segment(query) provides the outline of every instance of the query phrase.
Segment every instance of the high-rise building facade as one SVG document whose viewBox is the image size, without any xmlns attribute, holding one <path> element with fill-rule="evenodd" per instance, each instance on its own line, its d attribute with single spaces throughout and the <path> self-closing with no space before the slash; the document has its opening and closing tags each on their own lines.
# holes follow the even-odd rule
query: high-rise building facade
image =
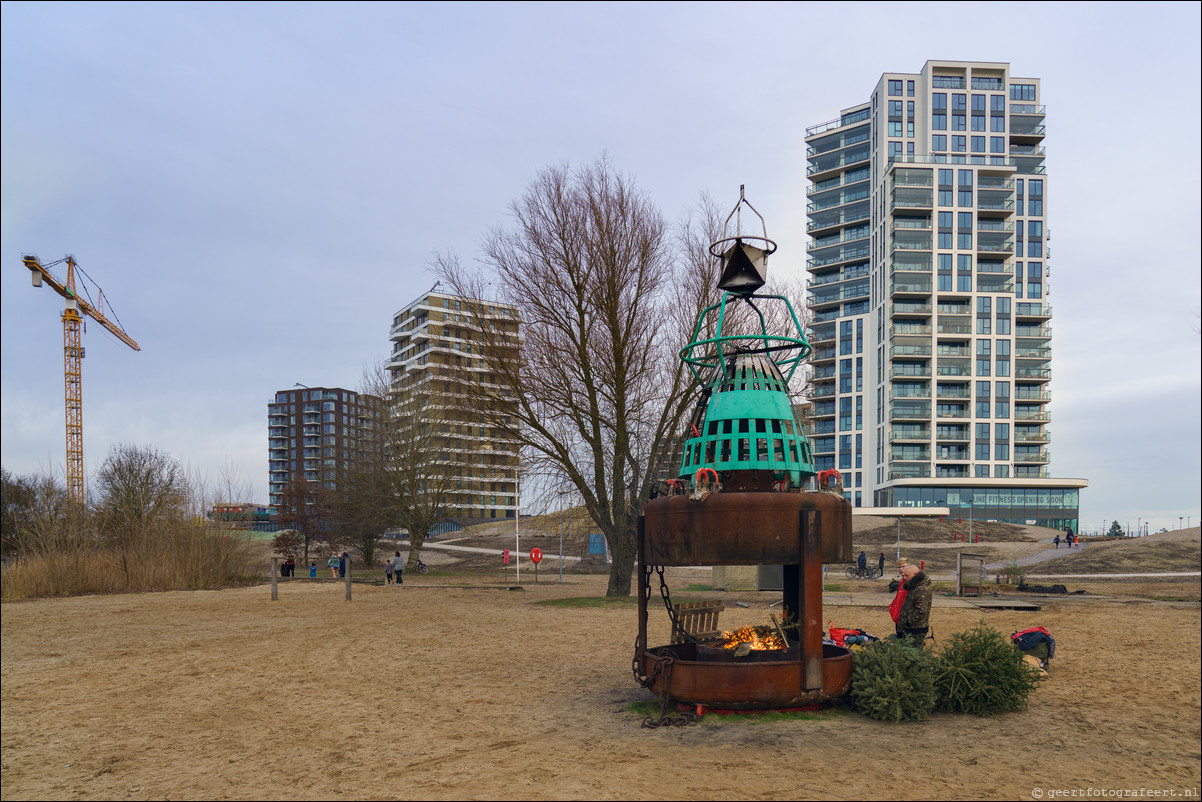
<svg viewBox="0 0 1202 802">
<path fill-rule="evenodd" d="M 269 484 L 270 502 L 273 509 L 281 503 L 285 486 L 296 477 L 336 492 L 340 480 L 349 471 L 381 458 L 380 428 L 383 411 L 381 398 L 340 388 L 299 387 L 278 391 L 268 406 Z"/>
<path fill-rule="evenodd" d="M 395 313 L 390 331 L 392 350 L 388 365 L 395 404 L 391 415 L 421 414 L 431 436 L 439 442 L 445 462 L 451 465 L 455 476 L 445 501 L 450 515 L 462 521 L 514 517 L 519 510 L 518 443 L 505 429 L 480 415 L 481 389 L 494 393 L 499 389 L 481 355 L 480 325 L 487 326 L 491 336 L 511 341 L 516 349 L 519 341 L 519 323 L 515 308 L 494 302 L 470 300 L 454 295 L 428 292 Z"/>
<path fill-rule="evenodd" d="M 838 119 L 807 129 L 809 307 L 811 311 L 813 435 L 816 469 L 838 468 L 855 506 L 947 506 L 957 516 L 1077 529 L 1080 491 L 1087 481 L 1050 477 L 1051 307 L 1048 301 L 1048 178 L 1045 167 L 1045 117 L 1038 79 L 1013 77 L 1006 63 L 928 61 L 919 74 L 883 74 L 868 100 L 845 109 Z"/>
</svg>

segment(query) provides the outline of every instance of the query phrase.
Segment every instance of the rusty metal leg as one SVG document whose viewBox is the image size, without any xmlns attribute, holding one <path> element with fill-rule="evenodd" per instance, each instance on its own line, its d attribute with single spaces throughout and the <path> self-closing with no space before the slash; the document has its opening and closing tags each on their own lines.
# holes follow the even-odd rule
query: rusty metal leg
<svg viewBox="0 0 1202 802">
<path fill-rule="evenodd" d="M 799 618 L 803 683 L 805 691 L 819 690 L 823 687 L 822 598 L 821 542 L 822 516 L 820 511 L 812 512 L 812 519 L 806 510 L 800 513 L 800 548 L 802 559 L 799 576 L 801 610 Z"/>
<path fill-rule="evenodd" d="M 647 592 L 645 534 L 644 517 L 640 515 L 638 519 L 636 534 L 637 538 L 636 549 L 638 563 L 637 567 L 638 593 L 638 635 L 636 660 L 641 663 L 643 656 L 642 652 L 647 648 Z"/>
</svg>

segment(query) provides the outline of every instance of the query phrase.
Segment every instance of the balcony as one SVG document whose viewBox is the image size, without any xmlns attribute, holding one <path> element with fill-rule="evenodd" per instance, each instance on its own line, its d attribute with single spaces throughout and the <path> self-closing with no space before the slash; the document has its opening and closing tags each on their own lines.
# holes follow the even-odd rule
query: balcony
<svg viewBox="0 0 1202 802">
<path fill-rule="evenodd" d="M 1049 339 L 1052 335 L 1052 330 L 1050 326 L 1032 326 L 1016 325 L 1014 329 L 1014 336 L 1020 338 Z"/>
<path fill-rule="evenodd" d="M 940 334 L 954 334 L 959 335 L 972 333 L 972 327 L 971 318 L 953 318 L 946 316 L 940 316 L 937 320 L 937 332 Z"/>
<path fill-rule="evenodd" d="M 890 197 L 890 212 L 900 209 L 932 209 L 934 205 L 934 193 L 932 189 L 928 189 L 898 186 L 894 188 Z"/>
<path fill-rule="evenodd" d="M 932 330 L 930 325 L 911 323 L 899 323 L 890 327 L 889 332 L 889 337 L 894 337 L 900 335 L 930 335 Z"/>
<path fill-rule="evenodd" d="M 1031 368 L 1016 366 L 1014 373 L 1015 380 L 1030 381 L 1049 381 L 1051 377 L 1051 370 L 1048 368 Z"/>
<path fill-rule="evenodd" d="M 930 294 L 932 290 L 932 283 L 928 278 L 926 281 L 912 280 L 901 280 L 890 282 L 889 291 L 891 295 L 912 293 L 921 294 Z M 928 334 L 931 327 L 927 326 Z"/>
<path fill-rule="evenodd" d="M 903 462 L 929 462 L 929 448 L 925 446 L 920 447 L 896 447 L 890 450 L 889 459 L 890 463 Z"/>
<path fill-rule="evenodd" d="M 932 354 L 932 349 L 930 345 L 915 345 L 899 344 L 891 347 L 889 353 L 890 358 L 901 357 L 928 357 Z"/>
<path fill-rule="evenodd" d="M 836 151 L 811 158 L 806 175 L 817 181 L 814 177 L 833 170 L 842 168 L 849 165 L 865 162 L 870 158 L 869 148 L 860 146 L 850 152 Z"/>
<path fill-rule="evenodd" d="M 970 439 L 967 425 L 961 425 L 959 426 L 937 426 L 935 438 L 937 442 L 966 442 Z"/>
<path fill-rule="evenodd" d="M 1014 443 L 1045 443 L 1050 442 L 1050 434 L 1046 432 L 1024 432 L 1016 429 L 1014 436 Z"/>
<path fill-rule="evenodd" d="M 1023 463 L 1027 464 L 1040 463 L 1046 463 L 1050 462 L 1050 451 L 1046 449 L 1037 449 L 1029 451 L 1024 450 L 1020 450 L 1020 447 L 1015 447 L 1014 461 L 1016 464 Z"/>
<path fill-rule="evenodd" d="M 1014 397 L 1015 402 L 1025 402 L 1029 403 L 1036 402 L 1046 402 L 1051 400 L 1050 392 L 1025 392 L 1020 386 Z"/>
<path fill-rule="evenodd" d="M 813 193 L 811 202 L 807 204 L 807 213 L 813 213 L 862 200 L 869 196 L 869 188 L 867 180 L 847 185 L 844 189 L 823 189 Z"/>
<path fill-rule="evenodd" d="M 889 369 L 889 379 L 930 378 L 932 374 L 929 366 L 923 363 L 896 363 Z"/>
<path fill-rule="evenodd" d="M 1052 317 L 1052 309 L 1050 304 L 1044 303 L 1019 302 L 1015 304 L 1015 318 L 1040 318 L 1045 319 Z"/>
<path fill-rule="evenodd" d="M 936 396 L 939 399 L 970 400 L 972 396 L 964 386 L 953 387 L 948 387 L 938 386 Z"/>
<path fill-rule="evenodd" d="M 911 419 L 926 420 L 930 418 L 930 403 L 925 401 L 898 401 L 890 405 L 889 412 L 889 420 L 904 420 Z"/>
<path fill-rule="evenodd" d="M 928 429 L 920 427 L 897 427 L 890 432 L 889 441 L 929 441 L 930 437 L 930 433 Z"/>
<path fill-rule="evenodd" d="M 1032 409 L 1039 410 L 1043 407 L 1023 408 L 1016 405 L 1014 419 L 1017 421 L 1033 421 L 1046 422 L 1050 421 L 1050 413 L 1039 411 L 1029 411 Z"/>
<path fill-rule="evenodd" d="M 902 479 L 925 478 L 930 477 L 931 473 L 929 464 L 921 466 L 899 466 L 895 469 L 891 469 L 888 473 L 889 480 Z"/>
<path fill-rule="evenodd" d="M 806 137 L 807 139 L 837 128 L 857 123 L 870 118 L 871 114 L 871 110 L 867 108 L 846 114 L 839 118 L 823 123 L 812 126 L 806 129 Z"/>
<path fill-rule="evenodd" d="M 867 277 L 870 273 L 870 267 L 866 265 L 853 265 L 828 273 L 818 275 L 813 278 L 809 285 L 812 290 L 815 287 L 854 279 Z"/>
<path fill-rule="evenodd" d="M 869 220 L 870 214 L 869 209 L 848 209 L 841 212 L 834 212 L 814 215 L 807 223 L 807 232 L 812 233 L 818 230 L 857 222 Z"/>
<path fill-rule="evenodd" d="M 1050 359 L 1052 355 L 1051 348 L 1045 347 L 1037 347 L 1033 348 L 1025 347 L 1020 347 L 1015 349 L 1014 355 L 1016 359 L 1036 359 L 1043 360 Z"/>
<path fill-rule="evenodd" d="M 1025 116 L 1042 118 L 1046 116 L 1046 106 L 1042 105 L 1011 103 L 1009 109 L 1011 117 L 1018 115 Z"/>
<path fill-rule="evenodd" d="M 978 190 L 1005 190 L 1012 191 L 1015 187 L 1015 183 L 1013 178 L 1000 176 L 992 176 L 983 174 L 978 176 L 977 183 Z"/>
<path fill-rule="evenodd" d="M 967 404 L 943 404 L 941 403 L 936 405 L 936 418 L 943 418 L 960 419 L 971 417 Z"/>
<path fill-rule="evenodd" d="M 857 259 L 866 259 L 870 254 L 870 248 L 868 244 L 848 243 L 825 248 L 821 248 L 811 252 L 811 256 L 807 261 L 807 268 L 813 269 Z"/>
<path fill-rule="evenodd" d="M 958 446 L 956 447 L 942 446 L 935 449 L 935 461 L 966 461 L 971 459 L 968 446 Z"/>
<path fill-rule="evenodd" d="M 857 128 L 841 132 L 837 134 L 810 141 L 807 147 L 806 157 L 811 157 L 830 152 L 869 140 L 870 136 L 870 126 L 865 125 Z"/>
</svg>

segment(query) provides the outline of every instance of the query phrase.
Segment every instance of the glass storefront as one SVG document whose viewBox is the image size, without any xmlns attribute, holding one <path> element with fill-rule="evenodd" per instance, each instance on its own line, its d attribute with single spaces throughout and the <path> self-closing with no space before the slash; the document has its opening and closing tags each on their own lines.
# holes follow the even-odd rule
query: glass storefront
<svg viewBox="0 0 1202 802">
<path fill-rule="evenodd" d="M 942 487 L 892 487 L 877 491 L 876 505 L 887 507 L 948 507 L 952 517 L 964 519 L 1034 525 L 1063 530 L 1079 531 L 1079 488 Z"/>
</svg>

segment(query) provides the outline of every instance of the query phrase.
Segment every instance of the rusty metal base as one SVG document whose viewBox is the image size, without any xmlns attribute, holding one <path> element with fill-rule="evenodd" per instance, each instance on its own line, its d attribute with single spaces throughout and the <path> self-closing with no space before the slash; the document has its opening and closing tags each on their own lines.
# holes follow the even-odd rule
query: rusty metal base
<svg viewBox="0 0 1202 802">
<path fill-rule="evenodd" d="M 641 670 L 645 676 L 652 676 L 660 657 L 673 657 L 668 670 L 667 698 L 678 703 L 733 710 L 759 710 L 794 707 L 826 701 L 843 695 L 850 689 L 852 669 L 852 653 L 846 648 L 824 644 L 822 663 L 823 688 L 814 690 L 802 689 L 803 668 L 799 648 L 795 645 L 788 650 L 772 652 L 753 652 L 743 658 L 723 655 L 710 659 L 714 650 L 701 647 L 705 655 L 699 655 L 697 644 L 684 643 L 649 648 L 641 656 Z M 663 688 L 663 670 L 656 672 L 649 689 L 658 696 Z"/>
</svg>

